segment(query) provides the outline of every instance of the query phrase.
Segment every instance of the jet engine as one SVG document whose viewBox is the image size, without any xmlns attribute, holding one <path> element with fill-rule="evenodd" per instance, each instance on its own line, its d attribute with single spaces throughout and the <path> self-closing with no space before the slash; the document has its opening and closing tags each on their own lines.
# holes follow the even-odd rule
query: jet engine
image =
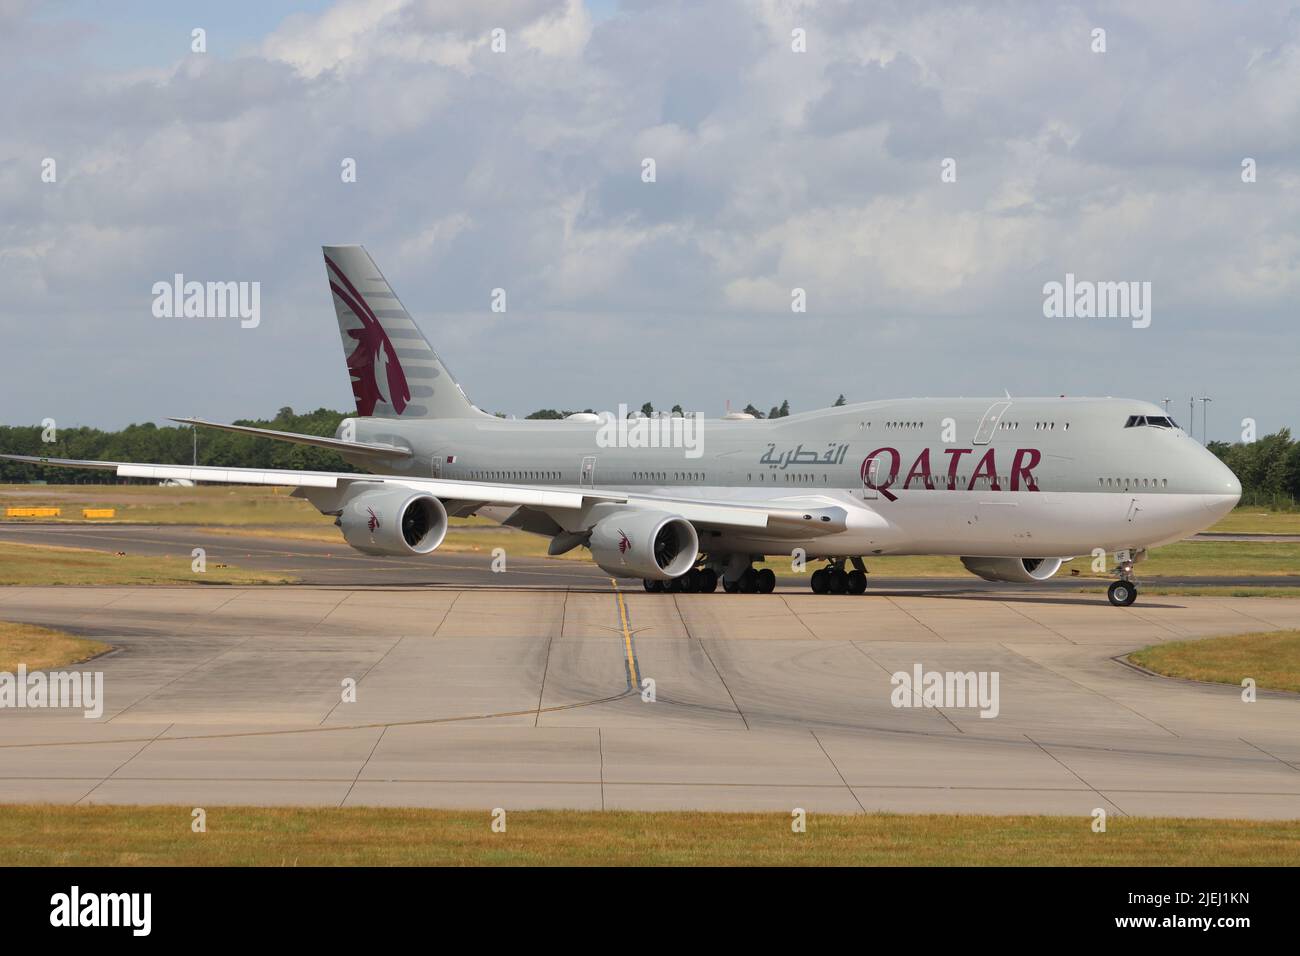
<svg viewBox="0 0 1300 956">
<path fill-rule="evenodd" d="M 349 545 L 364 554 L 391 556 L 423 555 L 434 551 L 442 542 L 448 528 L 448 515 L 441 501 L 436 496 L 406 488 L 392 488 L 384 490 L 367 491 L 350 496 L 336 521 Z"/>
<path fill-rule="evenodd" d="M 646 511 L 630 511 L 611 514 L 598 521 L 592 529 L 588 544 L 596 564 L 612 576 L 657 580 L 671 580 L 693 568 L 698 556 L 698 537 L 692 524 L 681 517 L 662 512 Z"/>
<path fill-rule="evenodd" d="M 996 582 L 1033 583 L 1045 581 L 1053 576 L 1061 568 L 1064 558 L 996 558 L 962 557 L 961 560 L 966 569 L 985 580 Z"/>
</svg>

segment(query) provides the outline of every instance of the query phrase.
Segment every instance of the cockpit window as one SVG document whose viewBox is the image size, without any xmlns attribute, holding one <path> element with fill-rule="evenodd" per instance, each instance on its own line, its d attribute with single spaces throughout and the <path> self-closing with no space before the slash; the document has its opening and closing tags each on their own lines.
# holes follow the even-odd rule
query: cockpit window
<svg viewBox="0 0 1300 956">
<path fill-rule="evenodd" d="M 1126 420 L 1125 428 L 1140 427 L 1178 428 L 1177 424 L 1172 418 L 1165 416 L 1131 416 Z"/>
</svg>

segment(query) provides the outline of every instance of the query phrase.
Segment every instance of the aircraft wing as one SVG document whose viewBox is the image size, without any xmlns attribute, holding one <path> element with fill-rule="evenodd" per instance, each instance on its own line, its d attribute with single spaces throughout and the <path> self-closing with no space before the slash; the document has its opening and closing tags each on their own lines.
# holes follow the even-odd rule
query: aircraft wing
<svg viewBox="0 0 1300 956">
<path fill-rule="evenodd" d="M 398 485 L 425 491 L 446 501 L 527 507 L 546 510 L 578 511 L 590 505 L 602 503 L 624 504 L 629 508 L 668 510 L 699 526 L 808 536 L 831 534 L 845 530 L 847 513 L 843 507 L 817 499 L 731 502 L 703 500 L 651 494 L 608 492 L 570 486 L 560 487 L 352 473 L 135 463 L 63 459 L 0 453 L 0 458 L 34 465 L 112 471 L 119 477 L 255 485 L 292 486 L 308 489 L 335 489 L 357 483 Z"/>
<path fill-rule="evenodd" d="M 0 454 L 0 458 L 37 465 L 114 471 L 120 477 L 160 480 L 174 479 L 235 484 L 287 486 L 310 488 L 338 488 L 357 482 L 400 485 L 425 490 L 438 497 L 453 500 L 491 501 L 496 503 L 545 507 L 572 508 L 582 507 L 584 497 L 621 501 L 624 496 L 595 494 L 588 490 L 563 490 L 524 485 L 513 485 L 338 472 L 237 468 L 76 460 Z"/>
</svg>

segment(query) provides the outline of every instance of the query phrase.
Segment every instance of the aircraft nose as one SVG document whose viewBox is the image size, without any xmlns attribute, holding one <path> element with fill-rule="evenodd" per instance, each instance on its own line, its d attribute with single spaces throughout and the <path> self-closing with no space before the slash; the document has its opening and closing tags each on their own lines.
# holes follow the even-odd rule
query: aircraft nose
<svg viewBox="0 0 1300 956">
<path fill-rule="evenodd" d="M 1242 487 L 1238 478 L 1227 466 L 1208 450 L 1202 450 L 1203 457 L 1198 484 L 1205 508 L 1210 511 L 1216 520 L 1226 515 L 1235 508 L 1241 497 Z"/>
</svg>

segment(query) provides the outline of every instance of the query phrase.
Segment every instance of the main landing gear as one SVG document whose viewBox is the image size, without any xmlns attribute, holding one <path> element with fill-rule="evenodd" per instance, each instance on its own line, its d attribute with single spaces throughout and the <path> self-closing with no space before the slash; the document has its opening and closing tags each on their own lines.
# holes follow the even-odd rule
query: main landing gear
<svg viewBox="0 0 1300 956">
<path fill-rule="evenodd" d="M 748 567 L 735 582 L 728 582 L 724 576 L 722 580 L 724 590 L 729 593 L 743 593 L 747 594 L 758 593 L 765 594 L 773 592 L 776 584 L 776 578 L 774 573 L 770 568 L 756 569 Z"/>
<path fill-rule="evenodd" d="M 1129 553 L 1121 552 L 1118 556 L 1118 564 L 1116 570 L 1120 579 L 1111 584 L 1108 589 L 1108 599 L 1113 606 L 1122 607 L 1127 607 L 1133 604 L 1138 594 L 1138 589 L 1133 571 L 1134 561 Z"/>
<path fill-rule="evenodd" d="M 861 557 L 850 558 L 854 569 L 848 571 L 844 570 L 844 559 L 831 559 L 826 567 L 813 572 L 810 582 L 812 592 L 819 594 L 842 594 L 861 595 L 867 590 L 867 576 Z"/>
<path fill-rule="evenodd" d="M 645 591 L 653 593 L 665 592 L 676 593 L 711 593 L 715 591 L 719 580 L 718 574 L 712 568 L 695 568 L 669 581 L 643 580 Z"/>
<path fill-rule="evenodd" d="M 725 593 L 768 594 L 774 591 L 777 577 L 771 568 L 755 569 L 751 562 L 760 556 L 749 557 L 742 554 L 732 556 L 731 560 L 710 558 L 704 566 L 694 568 L 677 578 L 667 581 L 643 580 L 645 591 L 653 593 L 713 593 L 720 582 Z M 826 567 L 816 570 L 811 576 L 811 588 L 814 593 L 861 595 L 867 590 L 867 572 L 861 557 L 830 558 Z"/>
<path fill-rule="evenodd" d="M 767 594 L 775 589 L 776 577 L 773 571 L 767 568 L 759 569 L 747 566 L 734 581 L 728 581 L 725 575 L 720 575 L 715 567 L 705 566 L 690 570 L 677 578 L 667 581 L 643 580 L 643 586 L 648 593 L 714 593 L 720 581 L 726 593 Z"/>
</svg>

